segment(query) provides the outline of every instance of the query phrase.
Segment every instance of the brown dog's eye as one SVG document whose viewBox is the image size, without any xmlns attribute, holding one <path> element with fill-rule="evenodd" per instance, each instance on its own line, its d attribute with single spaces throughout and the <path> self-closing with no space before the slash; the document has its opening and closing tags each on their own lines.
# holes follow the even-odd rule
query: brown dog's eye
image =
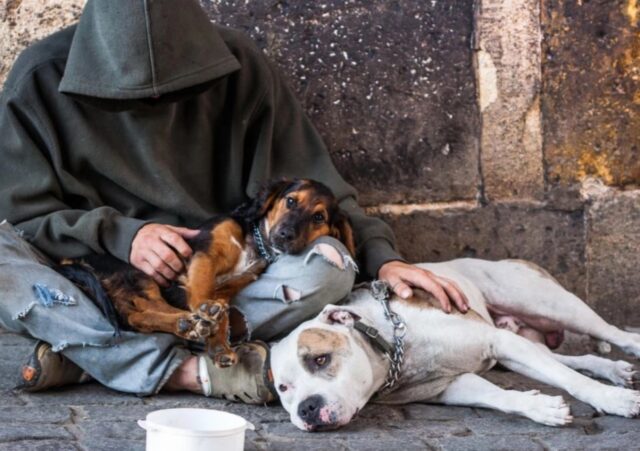
<svg viewBox="0 0 640 451">
<path fill-rule="evenodd" d="M 325 222 L 325 220 L 324 216 L 320 213 L 315 213 L 312 218 L 315 224 L 321 224 Z"/>
<path fill-rule="evenodd" d="M 293 198 L 292 197 L 288 197 L 286 200 L 286 206 L 289 208 L 293 208 L 297 205 L 297 201 Z"/>
</svg>

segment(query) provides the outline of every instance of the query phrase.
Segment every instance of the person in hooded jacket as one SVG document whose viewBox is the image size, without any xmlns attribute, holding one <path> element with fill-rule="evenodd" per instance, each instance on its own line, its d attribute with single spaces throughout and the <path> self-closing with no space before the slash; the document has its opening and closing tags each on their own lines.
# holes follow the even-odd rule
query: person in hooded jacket
<svg viewBox="0 0 640 451">
<path fill-rule="evenodd" d="M 466 310 L 466 300 L 453 284 L 406 263 L 394 249 L 394 236 L 384 221 L 366 216 L 356 203 L 354 190 L 337 172 L 321 139 L 283 79 L 257 47 L 240 32 L 212 24 L 196 0 L 156 0 L 88 0 L 79 23 L 58 32 L 25 49 L 12 67 L 0 100 L 0 221 L 0 295 L 0 327 L 40 339 L 21 374 L 21 386 L 34 391 L 93 378 L 113 389 L 147 396 L 162 389 L 185 390 L 253 403 L 267 402 L 275 397 L 267 379 L 268 348 L 258 340 L 239 346 L 240 363 L 228 369 L 215 368 L 206 355 L 193 355 L 179 338 L 166 334 L 144 334 L 126 331 L 116 338 L 111 324 L 81 291 L 49 267 L 52 261 L 95 253 L 109 254 L 129 263 L 164 284 L 176 278 L 192 251 L 184 240 L 198 233 L 191 228 L 217 213 L 227 213 L 253 195 L 267 180 L 285 176 L 317 179 L 331 188 L 352 221 L 358 250 L 357 257 L 363 276 L 387 280 L 399 296 L 409 297 L 412 285 L 429 290 L 450 310 L 450 298 L 460 310 Z M 347 250 L 337 240 L 324 236 L 330 255 L 317 255 L 317 245 L 297 256 L 283 256 L 233 301 L 244 314 L 252 337 L 267 341 L 283 334 L 349 293 L 355 277 L 355 267 L 346 263 Z M 341 260 L 343 264 L 331 264 L 326 257 Z"/>
</svg>

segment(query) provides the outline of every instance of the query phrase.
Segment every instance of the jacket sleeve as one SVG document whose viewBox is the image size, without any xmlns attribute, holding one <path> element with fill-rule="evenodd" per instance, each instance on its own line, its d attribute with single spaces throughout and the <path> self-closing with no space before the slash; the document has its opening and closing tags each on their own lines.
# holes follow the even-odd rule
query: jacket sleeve
<svg viewBox="0 0 640 451">
<path fill-rule="evenodd" d="M 0 101 L 0 196 L 0 220 L 5 219 L 24 232 L 25 239 L 53 258 L 76 257 L 92 253 L 109 253 L 128 262 L 131 241 L 144 222 L 124 216 L 113 208 L 103 207 L 87 210 L 73 208 L 65 202 L 65 194 L 59 177 L 73 178 L 61 168 L 64 160 L 52 130 L 45 126 L 44 116 L 26 102 L 5 89 Z"/>
<path fill-rule="evenodd" d="M 331 188 L 338 199 L 341 207 L 348 213 L 354 229 L 357 251 L 357 258 L 365 275 L 371 278 L 376 278 L 380 267 L 386 262 L 394 260 L 403 260 L 395 249 L 395 238 L 391 229 L 385 222 L 378 218 L 367 216 L 357 203 L 355 189 L 346 182 L 337 171 L 319 134 L 315 129 L 292 92 L 278 72 L 269 62 L 268 64 L 271 84 L 267 89 L 264 99 L 254 114 L 252 122 L 257 130 L 257 146 L 249 181 L 255 190 L 255 185 L 274 177 L 288 176 L 314 179 L 322 182 Z"/>
</svg>

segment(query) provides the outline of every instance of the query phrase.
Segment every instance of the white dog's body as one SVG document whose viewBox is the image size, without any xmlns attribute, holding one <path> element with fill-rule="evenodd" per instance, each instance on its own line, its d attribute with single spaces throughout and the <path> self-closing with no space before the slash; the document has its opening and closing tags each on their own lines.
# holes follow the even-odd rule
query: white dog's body
<svg viewBox="0 0 640 451">
<path fill-rule="evenodd" d="M 418 265 L 438 275 L 454 281 L 467 296 L 472 311 L 466 314 L 443 312 L 432 298 L 424 293 L 418 298 L 406 302 L 395 297 L 390 306 L 406 323 L 405 360 L 397 389 L 378 398 L 378 402 L 393 403 L 427 401 L 456 405 L 487 407 L 518 414 L 547 425 L 563 425 L 572 421 L 569 410 L 561 397 L 551 397 L 534 391 L 524 392 L 502 389 L 478 376 L 498 362 L 515 371 L 565 390 L 575 397 L 604 412 L 629 417 L 638 415 L 640 408 L 640 392 L 603 384 L 575 371 L 583 370 L 621 386 L 631 386 L 634 373 L 632 365 L 589 355 L 576 357 L 554 354 L 541 343 L 555 341 L 562 330 L 584 333 L 611 343 L 636 356 L 640 356 L 640 335 L 625 332 L 606 323 L 578 298 L 565 290 L 543 270 L 529 263 L 513 260 L 494 262 L 472 259 L 460 259 L 442 263 Z M 275 380 L 283 406 L 290 412 L 293 423 L 302 429 L 313 430 L 332 428 L 347 424 L 384 383 L 389 367 L 389 360 L 360 332 L 353 328 L 354 320 L 375 327 L 388 342 L 393 342 L 393 326 L 385 316 L 381 305 L 366 288 L 352 293 L 349 303 L 341 306 L 328 305 L 316 318 L 303 324 L 272 348 L 272 364 Z"/>
</svg>

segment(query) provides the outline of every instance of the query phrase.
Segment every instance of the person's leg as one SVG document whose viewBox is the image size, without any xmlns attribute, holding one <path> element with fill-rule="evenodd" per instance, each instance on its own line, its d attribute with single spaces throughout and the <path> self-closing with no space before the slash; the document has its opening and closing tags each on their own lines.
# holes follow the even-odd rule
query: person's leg
<svg viewBox="0 0 640 451">
<path fill-rule="evenodd" d="M 120 338 L 114 337 L 114 330 L 96 306 L 76 286 L 42 263 L 45 259 L 34 248 L 21 238 L 18 232 L 7 222 L 0 225 L 0 326 L 13 332 L 33 337 L 51 344 L 52 350 L 60 353 L 76 364 L 101 383 L 115 390 L 143 395 L 156 393 L 171 375 L 190 354 L 182 345 L 183 340 L 168 334 L 145 334 L 123 331 Z"/>
<path fill-rule="evenodd" d="M 288 333 L 304 321 L 318 314 L 325 305 L 338 303 L 346 297 L 352 289 L 357 270 L 356 265 L 343 244 L 334 238 L 324 236 L 315 241 L 299 255 L 280 255 L 276 261 L 268 267 L 258 280 L 245 288 L 234 299 L 232 303 L 246 317 L 251 338 L 268 341 Z"/>
</svg>

